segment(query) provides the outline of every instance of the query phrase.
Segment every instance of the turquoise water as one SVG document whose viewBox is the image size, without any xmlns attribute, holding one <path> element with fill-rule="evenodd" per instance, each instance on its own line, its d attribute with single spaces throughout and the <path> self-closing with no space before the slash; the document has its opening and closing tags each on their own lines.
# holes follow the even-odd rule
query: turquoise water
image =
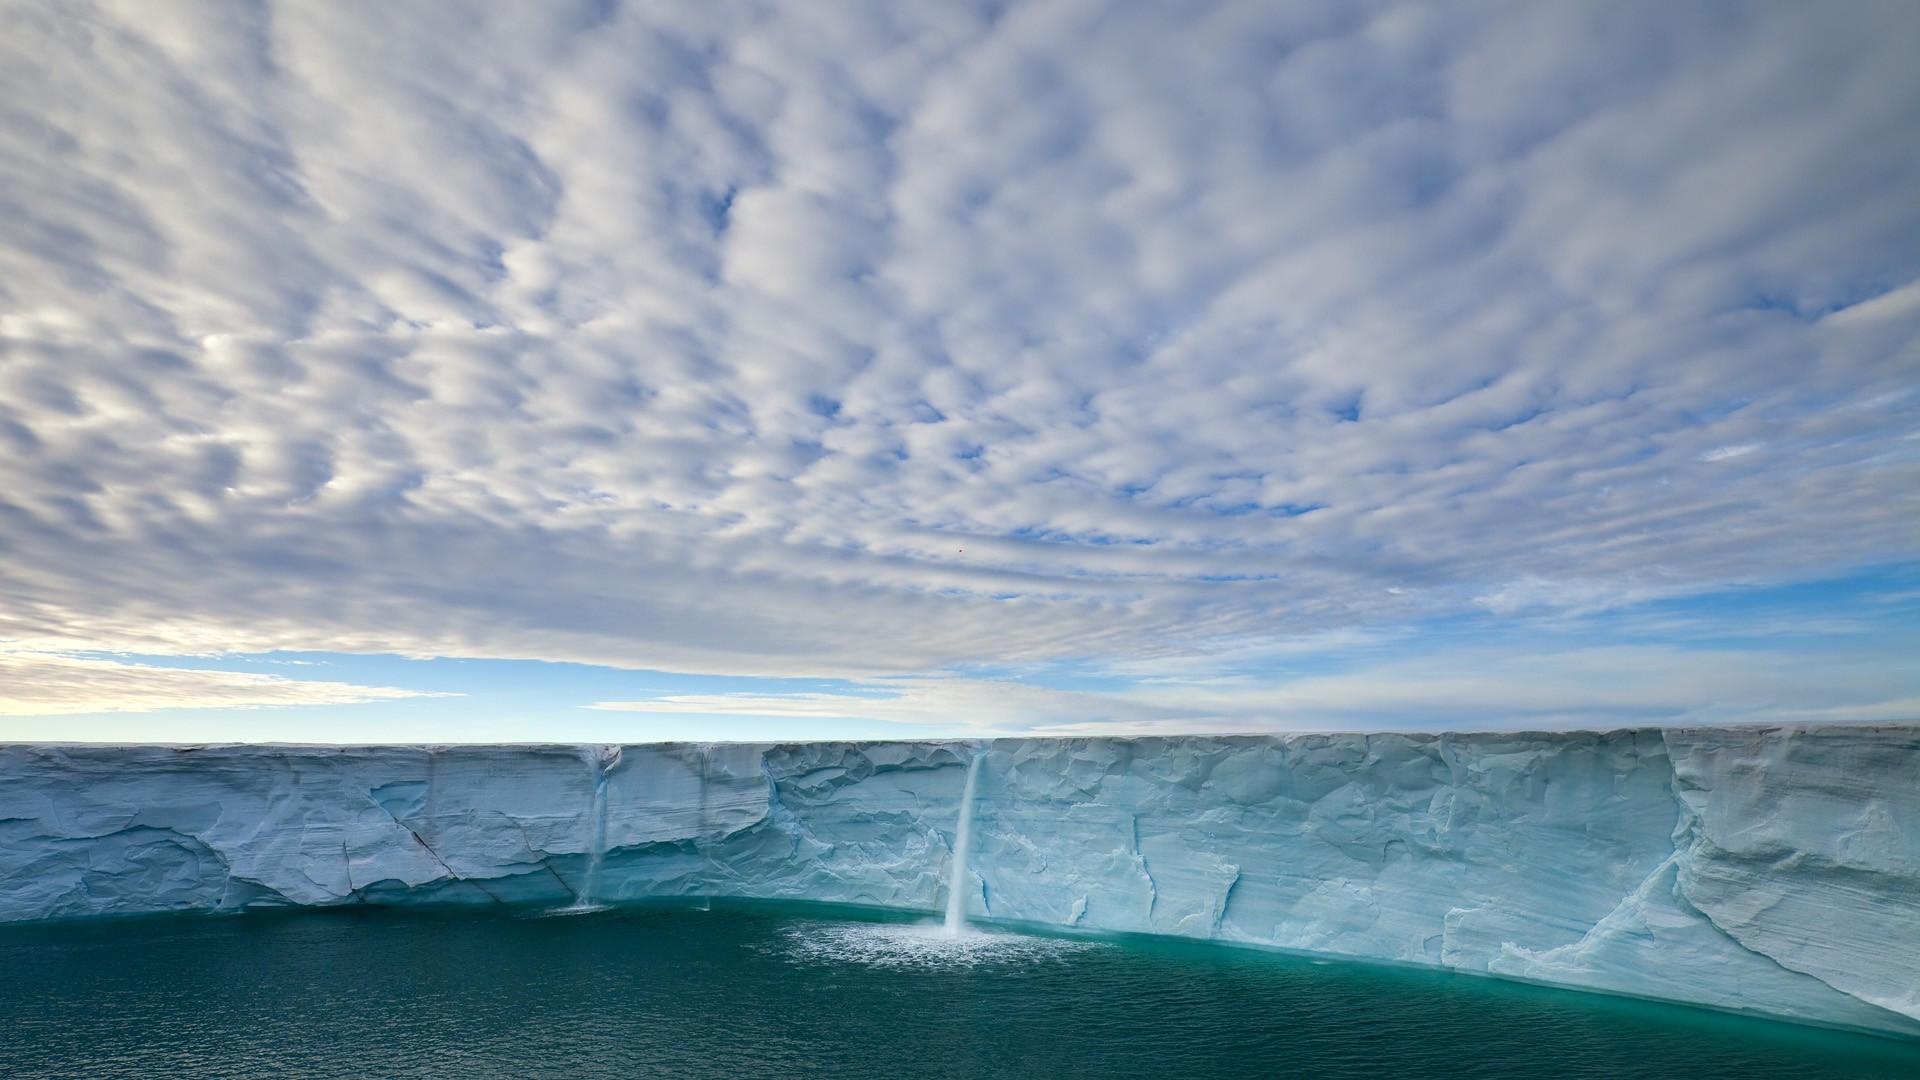
<svg viewBox="0 0 1920 1080">
<path fill-rule="evenodd" d="M 924 925 L 808 908 L 727 907 L 711 911 L 636 909 L 542 918 L 369 909 L 157 919 L 0 928 L 0 1077 L 504 1077 L 1609 1077 L 1920 1077 L 1920 1045 L 1688 1009 L 1455 976 L 1164 941 L 1072 939 L 992 934 L 950 941 Z"/>
</svg>

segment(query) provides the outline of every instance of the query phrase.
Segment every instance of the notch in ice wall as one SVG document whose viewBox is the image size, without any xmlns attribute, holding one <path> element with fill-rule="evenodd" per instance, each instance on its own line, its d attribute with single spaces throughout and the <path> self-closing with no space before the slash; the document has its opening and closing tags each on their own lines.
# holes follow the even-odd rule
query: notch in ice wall
<svg viewBox="0 0 1920 1080">
<path fill-rule="evenodd" d="M 657 896 L 794 898 L 938 911 L 971 761 L 981 762 L 965 868 L 992 895 L 995 919 L 1156 933 L 1448 967 L 1914 1035 L 1920 1025 L 1920 733 L 1911 727 L 1521 734 L 999 740 L 984 751 L 942 742 L 628 746 L 596 777 L 576 747 L 352 748 L 19 746 L 0 748 L 0 919 L 356 902 L 570 904 L 595 850 L 602 853 L 590 896 L 605 904 Z"/>
</svg>

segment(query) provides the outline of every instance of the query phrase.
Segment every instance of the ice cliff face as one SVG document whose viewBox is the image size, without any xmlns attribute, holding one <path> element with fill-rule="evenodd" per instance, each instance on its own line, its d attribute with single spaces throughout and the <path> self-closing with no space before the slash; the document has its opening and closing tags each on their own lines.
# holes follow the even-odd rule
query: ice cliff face
<svg viewBox="0 0 1920 1080">
<path fill-rule="evenodd" d="M 965 902 L 975 917 L 1079 928 L 1166 934 L 1423 964 L 1920 1036 L 1920 728 L 1631 731 L 1604 734 L 1322 735 L 1229 738 L 1000 740 L 983 747 Z M 0 921 L 265 905 L 376 902 L 561 904 L 671 896 L 786 898 L 939 910 L 972 744 L 923 742 L 593 747 L 0 747 Z"/>
</svg>

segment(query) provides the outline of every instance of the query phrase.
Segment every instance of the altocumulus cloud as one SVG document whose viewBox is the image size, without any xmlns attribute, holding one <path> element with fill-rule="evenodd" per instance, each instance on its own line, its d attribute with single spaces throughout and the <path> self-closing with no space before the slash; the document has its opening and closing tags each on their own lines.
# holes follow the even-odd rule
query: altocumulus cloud
<svg viewBox="0 0 1920 1080">
<path fill-rule="evenodd" d="M 891 678 L 973 662 L 1166 657 L 1473 611 L 1587 610 L 1920 558 L 1920 9 L 1912 4 L 1099 4 L 120 4 L 0 3 L 0 634 L 17 657 L 80 649 L 166 654 L 285 648 L 543 658 L 716 672 Z M 1202 702 L 1130 703 L 1153 723 L 1232 714 Z"/>
</svg>

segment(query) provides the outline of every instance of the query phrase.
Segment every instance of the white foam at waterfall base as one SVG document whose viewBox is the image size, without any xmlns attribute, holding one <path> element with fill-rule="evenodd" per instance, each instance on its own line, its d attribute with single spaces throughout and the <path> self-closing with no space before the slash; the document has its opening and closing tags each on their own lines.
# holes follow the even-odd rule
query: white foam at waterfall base
<svg viewBox="0 0 1920 1080">
<path fill-rule="evenodd" d="M 546 909 L 538 912 L 532 917 L 559 917 L 591 914 L 610 910 L 613 905 L 603 904 L 591 904 L 578 901 L 565 907 Z"/>
<path fill-rule="evenodd" d="M 805 963 L 847 963 L 887 969 L 955 969 L 1007 964 L 1027 965 L 1055 960 L 1070 954 L 1108 946 L 1105 941 L 1051 937 L 973 929 L 955 936 L 941 923 L 821 923 L 803 923 L 782 930 L 776 951 L 781 957 Z"/>
</svg>

